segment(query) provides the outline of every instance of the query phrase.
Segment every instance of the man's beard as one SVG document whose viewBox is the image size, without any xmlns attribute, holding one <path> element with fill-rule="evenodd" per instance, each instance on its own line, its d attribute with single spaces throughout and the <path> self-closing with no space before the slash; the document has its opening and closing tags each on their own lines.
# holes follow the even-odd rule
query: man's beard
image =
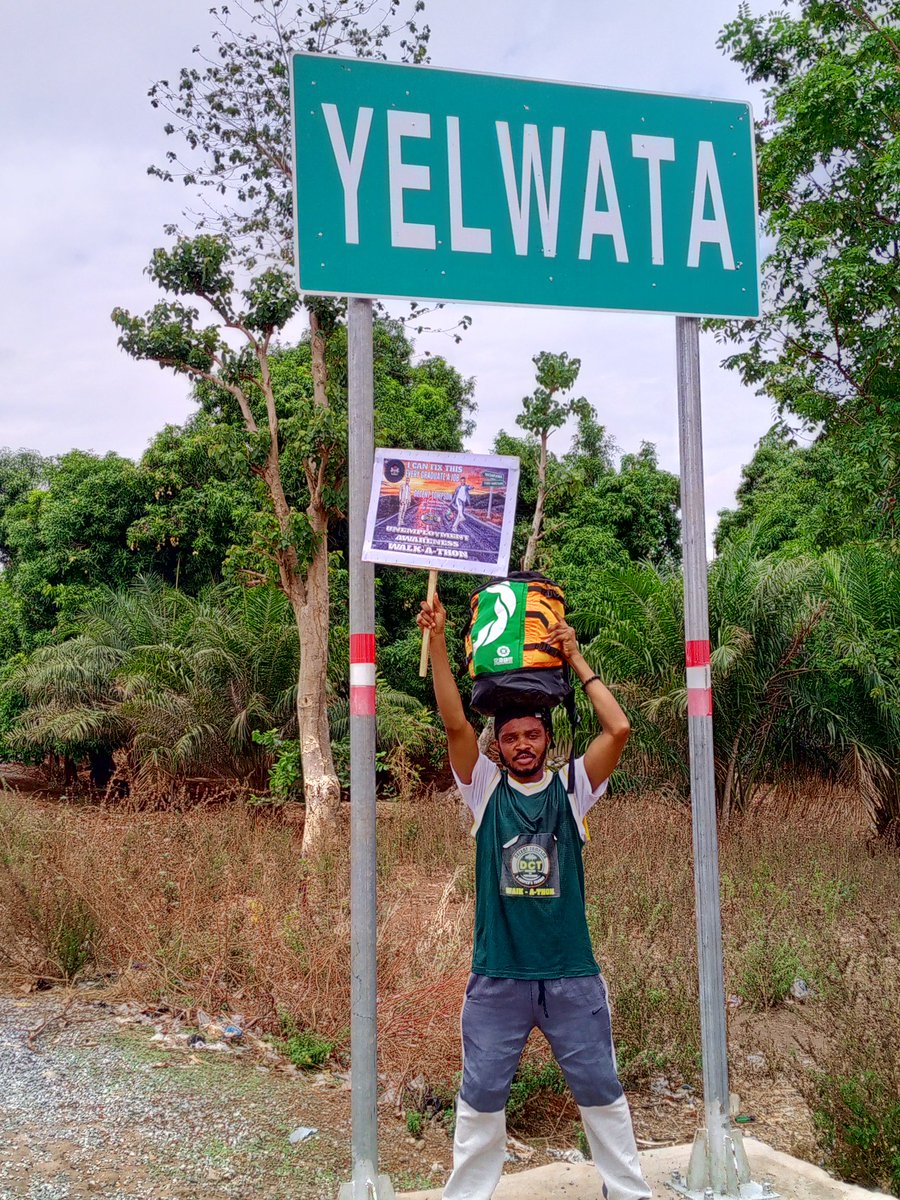
<svg viewBox="0 0 900 1200">
<path fill-rule="evenodd" d="M 546 761 L 549 750 L 549 745 L 543 751 L 536 759 L 533 766 L 529 770 L 522 771 L 513 763 L 508 762 L 498 746 L 498 756 L 503 767 L 507 770 L 515 777 L 530 777 L 539 773 L 543 775 Z"/>
</svg>

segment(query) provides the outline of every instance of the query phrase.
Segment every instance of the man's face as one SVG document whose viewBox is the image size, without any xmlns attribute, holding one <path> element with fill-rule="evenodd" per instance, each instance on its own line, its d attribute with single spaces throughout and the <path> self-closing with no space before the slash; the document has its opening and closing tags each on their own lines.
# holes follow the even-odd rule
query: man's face
<svg viewBox="0 0 900 1200">
<path fill-rule="evenodd" d="M 532 782 L 542 778 L 550 739 L 540 718 L 528 716 L 511 720 L 502 725 L 498 739 L 499 754 L 502 762 L 514 779 L 520 782 Z"/>
</svg>

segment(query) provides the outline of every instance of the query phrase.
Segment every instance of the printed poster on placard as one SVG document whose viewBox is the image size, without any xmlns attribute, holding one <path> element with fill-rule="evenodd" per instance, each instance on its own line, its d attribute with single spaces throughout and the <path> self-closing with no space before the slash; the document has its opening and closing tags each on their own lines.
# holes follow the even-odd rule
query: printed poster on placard
<svg viewBox="0 0 900 1200">
<path fill-rule="evenodd" d="M 379 448 L 376 452 L 362 559 L 366 561 L 420 568 L 501 576 L 507 574 L 514 522 L 519 471 L 518 457 L 494 456 Z"/>
</svg>

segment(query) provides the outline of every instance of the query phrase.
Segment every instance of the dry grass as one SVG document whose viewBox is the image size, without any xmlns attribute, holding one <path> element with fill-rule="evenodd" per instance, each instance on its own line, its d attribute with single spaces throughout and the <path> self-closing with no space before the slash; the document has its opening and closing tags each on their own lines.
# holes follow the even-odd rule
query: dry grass
<svg viewBox="0 0 900 1200">
<path fill-rule="evenodd" d="M 88 971 L 118 971 L 120 990 L 182 1009 L 238 1010 L 259 1029 L 279 1030 L 283 1017 L 344 1047 L 349 1020 L 349 829 L 343 828 L 314 869 L 300 859 L 300 829 L 277 814 L 252 812 L 237 801 L 178 812 L 123 811 L 53 803 L 7 793 L 0 797 L 0 968 L 21 979 L 72 973 L 82 955 Z M 800 796 L 774 792 L 722 835 L 720 851 L 727 995 L 735 998 L 733 1038 L 743 1044 L 747 1012 L 780 1009 L 795 979 L 803 979 L 817 999 L 804 1010 L 824 1071 L 830 1048 L 855 1044 L 848 1021 L 863 1029 L 876 1012 L 894 1046 L 900 1045 L 900 1015 L 866 994 L 867 961 L 896 961 L 900 950 L 897 855 L 868 841 L 845 797 L 807 792 Z M 610 983 L 620 1064 L 627 1085 L 656 1074 L 697 1083 L 699 1045 L 690 813 L 654 797 L 612 799 L 593 817 L 586 866 L 589 922 L 598 957 Z M 459 1064 L 458 1016 L 469 961 L 472 918 L 472 845 L 455 803 L 430 794 L 418 802 L 379 804 L 379 1033 L 382 1070 L 397 1083 L 421 1075 L 434 1088 L 451 1085 Z M 837 1003 L 852 982 L 853 1004 Z"/>
</svg>

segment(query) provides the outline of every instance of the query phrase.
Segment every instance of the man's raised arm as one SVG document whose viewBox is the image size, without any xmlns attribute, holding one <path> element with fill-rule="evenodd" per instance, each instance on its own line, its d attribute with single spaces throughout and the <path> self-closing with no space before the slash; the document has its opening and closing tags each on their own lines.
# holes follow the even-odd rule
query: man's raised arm
<svg viewBox="0 0 900 1200">
<path fill-rule="evenodd" d="M 593 671 L 579 650 L 574 629 L 562 620 L 548 631 L 547 642 L 558 647 L 581 682 L 601 725 L 601 732 L 589 745 L 584 756 L 584 766 L 592 788 L 596 788 L 609 777 L 617 765 L 630 733 L 629 720 L 610 691 Z"/>
<path fill-rule="evenodd" d="M 450 664 L 445 639 L 446 612 L 436 593 L 430 606 L 427 601 L 421 601 L 421 610 L 417 617 L 417 623 L 422 631 L 430 630 L 430 653 L 434 691 L 439 713 L 447 735 L 449 758 L 454 771 L 463 784 L 470 784 L 479 753 L 477 737 L 471 724 L 467 719 Z"/>
</svg>

